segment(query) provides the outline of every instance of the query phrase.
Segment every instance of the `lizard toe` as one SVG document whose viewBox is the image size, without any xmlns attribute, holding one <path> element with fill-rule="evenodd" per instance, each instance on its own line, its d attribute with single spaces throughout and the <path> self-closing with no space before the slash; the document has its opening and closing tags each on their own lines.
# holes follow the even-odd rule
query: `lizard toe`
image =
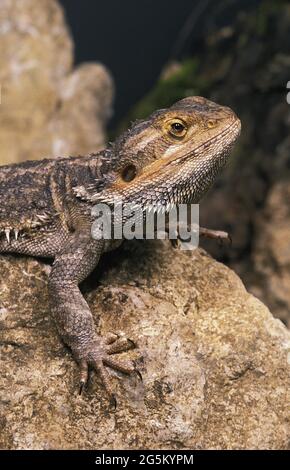
<svg viewBox="0 0 290 470">
<path fill-rule="evenodd" d="M 107 355 L 103 357 L 103 363 L 107 366 L 113 369 L 124 373 L 125 374 L 130 375 L 135 372 L 135 367 L 133 362 L 131 361 L 123 361 L 113 358 L 109 355 Z"/>
<path fill-rule="evenodd" d="M 136 347 L 136 344 L 131 340 L 124 337 L 120 337 L 112 343 L 107 346 L 106 351 L 108 355 L 115 354 L 127 351 Z"/>
<path fill-rule="evenodd" d="M 80 376 L 79 381 L 79 395 L 82 395 L 83 390 L 88 381 L 88 364 L 86 360 L 82 359 L 79 364 L 79 372 Z"/>
</svg>

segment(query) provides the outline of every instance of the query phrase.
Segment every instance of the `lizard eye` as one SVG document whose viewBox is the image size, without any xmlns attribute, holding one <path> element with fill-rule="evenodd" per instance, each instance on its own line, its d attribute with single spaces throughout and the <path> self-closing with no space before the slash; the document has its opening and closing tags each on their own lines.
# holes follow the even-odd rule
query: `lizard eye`
<svg viewBox="0 0 290 470">
<path fill-rule="evenodd" d="M 132 164 L 127 165 L 123 170 L 122 168 L 121 176 L 124 182 L 131 182 L 136 176 L 137 175 L 137 171 L 136 167 Z"/>
<path fill-rule="evenodd" d="M 182 121 L 178 119 L 172 121 L 169 126 L 169 132 L 172 136 L 181 138 L 185 136 L 187 131 L 187 127 L 185 123 Z"/>
</svg>

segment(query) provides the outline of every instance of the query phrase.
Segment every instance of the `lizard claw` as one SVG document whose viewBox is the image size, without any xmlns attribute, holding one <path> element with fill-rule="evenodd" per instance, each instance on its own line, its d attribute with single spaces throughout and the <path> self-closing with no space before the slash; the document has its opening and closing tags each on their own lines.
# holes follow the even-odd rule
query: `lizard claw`
<svg viewBox="0 0 290 470">
<path fill-rule="evenodd" d="M 134 371 L 133 372 L 137 375 L 141 382 L 143 382 L 143 378 L 141 373 L 137 367 L 136 361 L 132 361 L 134 367 Z"/>
<path fill-rule="evenodd" d="M 137 369 L 135 369 L 134 373 L 135 371 L 135 373 L 139 378 L 141 382 L 143 382 L 143 378 L 141 372 Z"/>
<path fill-rule="evenodd" d="M 87 361 L 83 360 L 81 360 L 79 366 L 80 373 L 79 388 L 79 395 L 82 395 L 83 390 L 88 380 L 88 365 Z"/>
<path fill-rule="evenodd" d="M 111 394 L 110 399 L 110 404 L 113 408 L 115 411 L 117 407 L 117 400 L 115 394 Z"/>
<path fill-rule="evenodd" d="M 79 387 L 79 395 L 81 396 L 83 392 L 85 385 L 85 383 L 81 381 Z"/>
<path fill-rule="evenodd" d="M 137 346 L 135 342 L 129 338 L 127 338 L 127 341 L 131 344 L 132 348 L 136 348 Z"/>
<path fill-rule="evenodd" d="M 172 248 L 177 249 L 180 247 L 180 241 L 177 237 L 177 239 L 171 239 L 170 241 Z"/>
</svg>

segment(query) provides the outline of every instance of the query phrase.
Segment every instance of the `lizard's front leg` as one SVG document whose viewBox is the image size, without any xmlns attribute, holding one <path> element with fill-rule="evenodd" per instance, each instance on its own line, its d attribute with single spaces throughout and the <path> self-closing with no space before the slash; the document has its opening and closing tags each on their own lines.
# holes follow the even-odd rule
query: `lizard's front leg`
<svg viewBox="0 0 290 470">
<path fill-rule="evenodd" d="M 93 240 L 89 232 L 85 233 L 75 232 L 60 254 L 56 256 L 49 279 L 49 290 L 52 314 L 57 326 L 59 333 L 64 341 L 71 349 L 80 366 L 80 394 L 87 381 L 89 367 L 94 368 L 100 375 L 106 389 L 115 404 L 115 399 L 111 388 L 109 375 L 105 366 L 130 374 L 135 371 L 134 365 L 130 362 L 122 362 L 112 357 L 112 354 L 128 350 L 132 343 L 125 339 L 113 334 L 106 338 L 102 338 L 96 334 L 92 315 L 88 305 L 79 289 L 78 284 L 87 277 L 97 264 L 103 250 L 104 240 Z"/>
<path fill-rule="evenodd" d="M 224 241 L 228 241 L 231 245 L 232 241 L 231 236 L 227 232 L 218 230 L 209 229 L 202 227 L 198 226 L 195 224 L 189 224 L 181 222 L 178 222 L 178 227 L 175 233 L 175 238 L 171 239 L 171 243 L 174 248 L 178 248 L 182 239 L 181 239 L 180 235 L 180 231 L 184 231 L 184 233 L 190 239 L 190 233 L 192 230 L 195 234 L 198 230 L 200 238 L 201 237 L 212 239 L 216 239 L 221 245 Z M 167 225 L 166 232 L 169 239 L 169 228 Z"/>
</svg>

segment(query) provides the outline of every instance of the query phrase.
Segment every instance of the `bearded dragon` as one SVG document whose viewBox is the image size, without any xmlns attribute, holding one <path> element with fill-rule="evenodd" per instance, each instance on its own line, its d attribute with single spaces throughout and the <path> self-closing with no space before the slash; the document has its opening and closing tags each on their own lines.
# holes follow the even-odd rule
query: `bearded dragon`
<svg viewBox="0 0 290 470">
<path fill-rule="evenodd" d="M 124 202 L 140 204 L 142 208 L 159 205 L 165 210 L 172 204 L 198 203 L 227 161 L 230 152 L 240 132 L 240 121 L 230 108 L 221 106 L 201 97 L 188 97 L 165 109 L 158 110 L 146 119 L 136 122 L 113 143 L 101 152 L 88 155 L 27 162 L 0 167 L 0 252 L 52 258 L 53 262 L 48 282 L 51 312 L 61 338 L 70 348 L 79 366 L 81 391 L 88 379 L 89 368 L 94 368 L 99 373 L 106 390 L 114 403 L 115 399 L 110 380 L 108 367 L 129 374 L 135 372 L 135 365 L 129 361 L 122 361 L 114 355 L 129 349 L 131 341 L 112 333 L 107 337 L 100 337 L 95 330 L 92 314 L 78 286 L 96 266 L 102 254 L 118 245 L 120 241 L 93 238 L 91 232 L 93 221 L 92 208 L 98 201 L 111 203 L 116 197 Z M 203 231 L 206 236 L 219 236 L 219 232 Z"/>
</svg>

